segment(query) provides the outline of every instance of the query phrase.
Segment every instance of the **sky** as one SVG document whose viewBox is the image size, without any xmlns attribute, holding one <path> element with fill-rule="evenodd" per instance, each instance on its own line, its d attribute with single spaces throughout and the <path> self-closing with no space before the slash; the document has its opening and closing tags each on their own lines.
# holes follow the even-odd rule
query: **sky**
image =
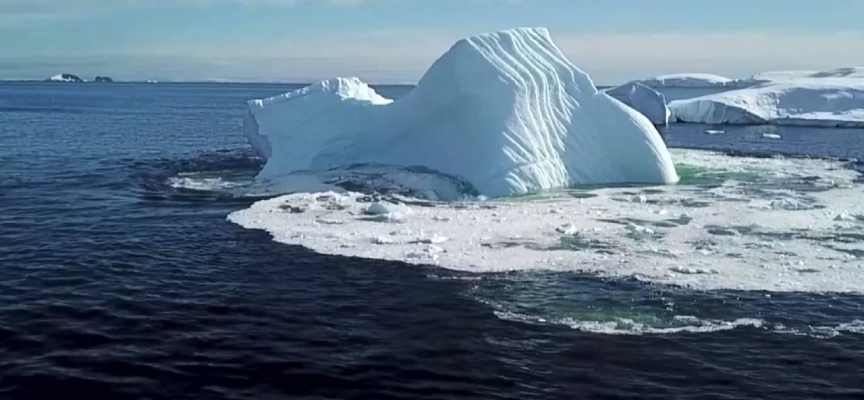
<svg viewBox="0 0 864 400">
<path fill-rule="evenodd" d="M 795 69 L 821 70 L 864 65 L 864 0 L 379 0 L 0 0 L 0 79 L 42 79 L 58 73 L 73 73 L 88 79 L 103 74 L 119 80 L 203 80 L 308 82 L 338 76 L 356 76 L 373 83 L 415 83 L 427 68 L 457 40 L 466 36 L 521 26 L 548 27 L 554 40 L 572 62 L 590 74 L 598 84 L 609 85 L 666 73 L 707 72 L 742 78 L 761 71 Z"/>
</svg>

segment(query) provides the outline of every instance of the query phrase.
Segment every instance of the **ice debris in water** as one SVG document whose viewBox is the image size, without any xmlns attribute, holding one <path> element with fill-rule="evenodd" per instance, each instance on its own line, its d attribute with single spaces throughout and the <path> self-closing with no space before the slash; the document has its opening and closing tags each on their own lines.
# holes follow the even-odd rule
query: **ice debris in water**
<svg viewBox="0 0 864 400">
<path fill-rule="evenodd" d="M 715 275 L 720 273 L 719 270 L 715 269 L 691 268 L 689 267 L 676 266 L 671 268 L 670 267 L 670 271 L 681 274 L 694 275 Z"/>
<path fill-rule="evenodd" d="M 574 235 L 578 233 L 578 229 L 575 225 L 571 224 L 566 224 L 556 228 L 556 232 L 560 233 L 563 235 Z"/>
<path fill-rule="evenodd" d="M 640 203 L 642 204 L 647 203 L 648 200 L 646 196 L 642 195 L 633 195 L 629 197 L 629 201 L 635 203 Z"/>
<path fill-rule="evenodd" d="M 764 138 L 771 139 L 782 139 L 782 136 L 778 134 L 773 134 L 767 133 L 762 135 Z"/>
<path fill-rule="evenodd" d="M 700 169 L 704 177 L 722 182 L 720 186 L 669 185 L 651 194 L 649 205 L 620 200 L 632 195 L 634 189 L 617 187 L 549 192 L 529 197 L 495 199 L 482 202 L 438 202 L 422 207 L 410 207 L 411 214 L 394 234 L 393 225 L 376 221 L 367 211 L 371 206 L 368 193 L 299 193 L 257 202 L 247 209 L 231 213 L 228 219 L 247 228 L 267 230 L 278 242 L 305 246 L 321 253 L 425 264 L 476 272 L 495 272 L 519 270 L 583 271 L 614 277 L 637 277 L 641 280 L 706 289 L 837 292 L 864 292 L 864 224 L 855 221 L 864 193 L 861 183 L 843 188 L 823 185 L 827 181 L 854 182 L 858 174 L 839 161 L 812 159 L 730 157 L 719 153 L 689 150 L 672 150 L 679 162 Z M 758 207 L 783 198 L 793 199 L 805 207 Z M 404 205 L 381 204 L 380 215 L 391 216 Z M 299 213 L 283 212 L 282 205 L 306 211 Z M 344 221 L 339 225 L 318 223 L 322 219 Z M 421 200 L 404 199 L 407 205 Z"/>
<path fill-rule="evenodd" d="M 432 244 L 440 244 L 449 241 L 449 238 L 439 235 L 436 233 L 429 236 L 425 236 L 420 238 L 416 240 L 417 243 Z"/>
<path fill-rule="evenodd" d="M 413 212 L 408 206 L 401 204 L 396 204 L 384 201 L 378 201 L 369 205 L 365 210 L 366 214 L 373 215 L 384 215 L 388 214 L 397 213 L 405 215 L 409 215 Z"/>
<path fill-rule="evenodd" d="M 652 229 L 643 226 L 632 223 L 627 223 L 626 228 L 634 237 L 643 238 L 647 238 L 652 236 L 657 232 Z"/>
<path fill-rule="evenodd" d="M 782 198 L 784 199 L 772 200 L 770 203 L 769 207 L 773 209 L 777 209 L 793 211 L 798 210 L 809 208 L 807 206 L 796 200 L 791 198 Z"/>
<path fill-rule="evenodd" d="M 858 214 L 854 214 L 856 215 L 851 214 L 846 211 L 842 211 L 834 217 L 834 221 L 851 222 L 864 222 L 864 215 Z"/>
</svg>

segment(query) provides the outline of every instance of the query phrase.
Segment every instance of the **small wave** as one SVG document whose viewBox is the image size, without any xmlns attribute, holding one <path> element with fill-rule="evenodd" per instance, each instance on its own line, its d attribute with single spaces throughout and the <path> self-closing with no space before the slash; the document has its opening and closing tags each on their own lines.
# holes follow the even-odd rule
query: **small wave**
<svg viewBox="0 0 864 400">
<path fill-rule="evenodd" d="M 193 177 L 181 176 L 177 176 L 169 178 L 167 184 L 176 189 L 183 189 L 203 191 L 216 191 L 236 188 L 244 185 L 239 182 L 231 182 L 225 181 L 221 178 L 203 178 L 197 179 Z"/>
<path fill-rule="evenodd" d="M 614 335 L 660 335 L 684 333 L 708 333 L 724 331 L 747 327 L 754 328 L 764 328 L 765 320 L 752 318 L 741 318 L 729 321 L 719 320 L 704 320 L 690 316 L 676 316 L 672 321 L 680 324 L 667 326 L 654 326 L 626 318 L 616 318 L 607 321 L 587 320 L 581 320 L 568 317 L 563 318 L 551 319 L 505 311 L 494 311 L 495 315 L 502 319 L 533 323 L 546 323 L 564 325 L 568 326 L 576 330 L 594 333 Z"/>
<path fill-rule="evenodd" d="M 626 318 L 615 318 L 607 321 L 589 320 L 582 320 L 568 317 L 560 318 L 546 318 L 507 311 L 495 310 L 494 314 L 500 319 L 530 323 L 564 325 L 576 330 L 598 334 L 617 335 L 663 335 L 713 333 L 739 329 L 752 328 L 771 333 L 804 336 L 821 339 L 833 338 L 845 334 L 853 334 L 860 335 L 864 334 L 864 321 L 857 320 L 832 326 L 819 326 L 791 327 L 778 323 L 772 323 L 760 318 L 739 318 L 732 320 L 707 320 L 692 316 L 675 316 L 672 321 L 664 325 L 653 325 Z"/>
</svg>

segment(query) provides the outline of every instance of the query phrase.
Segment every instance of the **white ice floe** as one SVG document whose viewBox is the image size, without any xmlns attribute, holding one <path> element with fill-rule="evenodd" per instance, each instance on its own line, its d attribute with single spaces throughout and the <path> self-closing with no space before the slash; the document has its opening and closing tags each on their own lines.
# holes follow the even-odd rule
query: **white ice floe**
<svg viewBox="0 0 864 400">
<path fill-rule="evenodd" d="M 864 127 L 864 79 L 854 74 L 842 77 L 838 74 L 821 73 L 797 74 L 790 72 L 785 74 L 765 74 L 762 78 L 772 80 L 755 86 L 688 99 L 672 101 L 669 105 L 673 120 L 680 122 L 719 124 L 765 124 L 843 127 Z"/>
<path fill-rule="evenodd" d="M 403 206 L 411 209 L 395 224 L 375 220 L 366 212 L 377 199 L 356 193 L 296 194 L 263 201 L 229 216 L 230 220 L 245 227 L 269 231 L 278 242 L 306 246 L 321 253 L 437 265 L 451 269 L 480 272 L 524 270 L 586 271 L 613 277 L 634 277 L 645 281 L 709 289 L 799 291 L 864 292 L 864 222 L 854 217 L 863 213 L 864 187 L 852 183 L 858 174 L 836 161 L 806 159 L 730 157 L 711 152 L 672 150 L 677 162 L 689 170 L 685 181 L 677 186 L 567 190 L 538 195 L 470 202 L 406 202 Z M 370 245 L 384 236 L 394 243 Z M 439 236 L 449 240 L 417 240 Z M 395 204 L 400 199 L 384 199 Z"/>
<path fill-rule="evenodd" d="M 620 101 L 646 116 L 652 123 L 660 125 L 667 125 L 669 121 L 670 112 L 666 104 L 666 99 L 663 94 L 638 82 L 633 82 L 606 90 L 605 93 Z"/>
<path fill-rule="evenodd" d="M 430 68 L 410 94 L 394 102 L 384 98 L 356 78 L 341 78 L 322 82 L 294 92 L 267 99 L 250 101 L 243 131 L 256 151 L 268 160 L 258 178 L 276 181 L 298 171 L 322 171 L 363 164 L 427 168 L 469 182 L 480 194 L 496 197 L 581 184 L 639 183 L 675 183 L 678 178 L 670 156 L 657 130 L 646 117 L 597 90 L 588 75 L 570 63 L 553 43 L 546 30 L 525 28 L 472 37 L 459 41 Z"/>
</svg>

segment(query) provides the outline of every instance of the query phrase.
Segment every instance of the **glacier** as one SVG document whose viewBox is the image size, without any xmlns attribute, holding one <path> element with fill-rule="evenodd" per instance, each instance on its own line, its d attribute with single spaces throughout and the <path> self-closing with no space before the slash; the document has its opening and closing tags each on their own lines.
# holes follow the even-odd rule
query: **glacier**
<svg viewBox="0 0 864 400">
<path fill-rule="evenodd" d="M 674 120 L 681 122 L 716 124 L 768 124 L 836 127 L 864 127 L 864 79 L 857 78 L 819 77 L 818 73 L 812 74 L 788 73 L 778 73 L 758 75 L 752 79 L 765 79 L 769 77 L 776 80 L 745 88 L 688 99 L 672 101 L 669 105 Z"/>
<path fill-rule="evenodd" d="M 271 98 L 249 101 L 243 131 L 254 149 L 267 161 L 257 178 L 276 181 L 295 172 L 325 171 L 361 164 L 421 167 L 466 180 L 478 193 L 492 198 L 584 184 L 648 183 L 667 184 L 679 180 L 668 149 L 651 121 L 638 112 L 598 90 L 588 75 L 570 62 L 554 44 L 545 28 L 519 28 L 461 39 L 429 68 L 416 87 L 406 96 L 394 102 L 383 97 L 357 78 L 338 78 L 318 83 L 296 91 Z"/>
<path fill-rule="evenodd" d="M 604 92 L 609 95 L 646 116 L 653 123 L 659 125 L 668 125 L 669 119 L 671 114 L 667 104 L 665 95 L 653 89 L 638 82 L 630 82 L 630 83 L 609 89 Z"/>
</svg>

